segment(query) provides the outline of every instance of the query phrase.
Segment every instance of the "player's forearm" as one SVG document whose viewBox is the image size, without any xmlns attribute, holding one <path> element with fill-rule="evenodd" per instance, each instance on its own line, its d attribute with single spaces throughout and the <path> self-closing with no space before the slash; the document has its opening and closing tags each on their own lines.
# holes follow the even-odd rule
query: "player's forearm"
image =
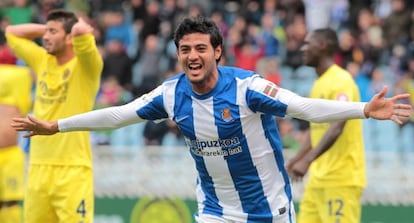
<svg viewBox="0 0 414 223">
<path fill-rule="evenodd" d="M 360 102 L 346 102 L 330 100 L 305 98 L 298 96 L 294 96 L 291 100 L 288 105 L 287 111 L 287 115 L 297 118 L 314 122 L 330 122 L 341 121 L 351 119 L 363 119 L 367 117 L 364 113 L 364 110 L 366 103 Z"/>
<path fill-rule="evenodd" d="M 43 35 L 46 31 L 46 26 L 42 24 L 28 23 L 26 24 L 10 25 L 6 27 L 6 33 L 9 33 L 19 37 L 30 39 L 39 38 L 37 37 L 42 37 Z"/>
<path fill-rule="evenodd" d="M 86 113 L 81 114 L 58 120 L 58 128 L 60 132 L 81 131 L 85 131 L 108 130 L 118 128 L 135 123 L 141 122 L 143 120 L 138 117 L 133 109 L 132 104 L 128 104 L 122 106 L 112 107 L 96 110 Z"/>
<path fill-rule="evenodd" d="M 101 56 L 98 50 L 96 45 L 95 40 L 92 34 L 85 35 L 79 36 L 73 38 L 73 44 L 74 50 L 76 54 L 79 59 L 79 63 L 81 63 L 84 71 L 86 73 L 89 75 L 93 75 L 98 76 L 102 71 L 103 65 L 103 61 Z"/>
<path fill-rule="evenodd" d="M 346 123 L 346 121 L 340 121 L 342 122 L 338 122 L 332 123 L 320 141 L 316 147 L 309 152 L 305 158 L 308 162 L 311 162 L 315 160 L 331 148 L 332 146 L 340 136 L 342 133 Z"/>
</svg>

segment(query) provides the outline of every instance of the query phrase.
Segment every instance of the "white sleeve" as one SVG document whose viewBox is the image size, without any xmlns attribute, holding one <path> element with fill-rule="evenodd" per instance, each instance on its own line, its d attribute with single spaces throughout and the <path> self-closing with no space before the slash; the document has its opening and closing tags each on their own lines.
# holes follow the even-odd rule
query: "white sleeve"
<svg viewBox="0 0 414 223">
<path fill-rule="evenodd" d="M 60 132 L 79 131 L 86 131 L 103 130 L 119 128 L 128 125 L 144 121 L 136 114 L 136 110 L 140 99 L 136 99 L 136 100 L 130 103 L 120 106 L 112 107 L 96 110 L 89 112 L 81 114 L 58 120 L 58 127 Z"/>
<path fill-rule="evenodd" d="M 287 104 L 287 115 L 296 118 L 313 122 L 332 122 L 345 120 L 352 119 L 365 119 L 364 108 L 366 104 L 365 102 L 350 102 L 340 101 L 321 99 L 317 99 L 302 97 L 288 90 L 284 89 L 280 89 L 280 94 L 283 94 L 279 97 L 281 101 Z"/>
</svg>

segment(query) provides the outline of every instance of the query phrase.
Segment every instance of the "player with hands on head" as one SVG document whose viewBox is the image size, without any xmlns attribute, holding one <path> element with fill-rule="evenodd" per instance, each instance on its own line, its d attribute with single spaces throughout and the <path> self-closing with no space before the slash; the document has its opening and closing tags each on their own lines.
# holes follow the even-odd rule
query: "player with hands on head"
<svg viewBox="0 0 414 223">
<path fill-rule="evenodd" d="M 218 28 L 214 22 L 201 16 L 184 18 L 175 31 L 174 40 L 177 50 L 178 61 L 184 72 L 167 79 L 150 93 L 144 95 L 125 105 L 110 107 L 53 121 L 45 121 L 35 117 L 15 118 L 11 125 L 18 131 L 29 131 L 28 137 L 38 135 L 64 135 L 68 132 L 87 131 L 118 128 L 147 120 L 157 120 L 170 119 L 175 122 L 182 132 L 198 173 L 196 189 L 198 208 L 195 218 L 198 223 L 227 222 L 295 222 L 295 217 L 290 182 L 283 159 L 282 146 L 274 117 L 287 115 L 302 119 L 319 122 L 326 122 L 339 120 L 368 118 L 391 119 L 393 115 L 406 116 L 409 105 L 394 104 L 396 100 L 407 97 L 407 95 L 398 95 L 390 99 L 385 99 L 382 94 L 372 100 L 369 104 L 304 98 L 288 90 L 280 88 L 254 72 L 237 68 L 218 65 L 223 52 L 223 39 Z"/>
<path fill-rule="evenodd" d="M 38 24 L 30 23 L 6 26 L 6 33 L 7 42 L 17 57 L 24 61 L 36 73 L 36 87 L 33 111 L 34 116 L 44 120 L 54 120 L 90 111 L 92 110 L 100 84 L 100 77 L 103 66 L 103 61 L 96 45 L 96 41 L 93 35 L 93 28 L 82 19 L 78 18 L 73 12 L 60 9 L 56 9 L 49 12 L 46 19 L 46 24 Z M 93 222 L 94 204 L 92 157 L 89 132 L 74 132 L 47 137 L 36 137 L 31 140 L 29 158 L 28 178 L 24 201 L 24 223 L 50 222 L 76 222 L 89 223 Z M 32 40 L 36 38 L 42 38 L 42 47 Z"/>
</svg>

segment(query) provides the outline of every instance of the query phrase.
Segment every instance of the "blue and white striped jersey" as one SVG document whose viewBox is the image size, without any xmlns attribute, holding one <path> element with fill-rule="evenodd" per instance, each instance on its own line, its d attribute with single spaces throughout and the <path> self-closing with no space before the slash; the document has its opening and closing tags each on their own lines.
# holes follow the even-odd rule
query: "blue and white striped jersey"
<svg viewBox="0 0 414 223">
<path fill-rule="evenodd" d="M 279 88 L 272 83 L 249 71 L 236 68 L 224 67 L 218 67 L 219 75 L 218 83 L 209 93 L 200 95 L 192 91 L 191 86 L 184 73 L 178 75 L 167 80 L 157 88 L 142 98 L 144 102 L 135 111 L 141 119 L 154 120 L 170 118 L 176 122 L 185 138 L 190 153 L 194 160 L 198 172 L 197 187 L 197 198 L 199 206 L 199 214 L 205 214 L 217 216 L 234 222 L 278 222 L 282 219 L 287 222 L 294 222 L 291 187 L 284 165 L 282 146 L 274 116 L 282 116 L 286 114 L 287 105 L 282 101 L 288 101 L 290 96 L 279 92 Z"/>
</svg>

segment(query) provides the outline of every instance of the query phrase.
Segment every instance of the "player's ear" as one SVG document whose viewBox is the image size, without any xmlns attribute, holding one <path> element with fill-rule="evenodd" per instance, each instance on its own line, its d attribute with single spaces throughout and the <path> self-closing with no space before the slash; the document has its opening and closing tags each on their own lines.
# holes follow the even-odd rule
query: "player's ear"
<svg viewBox="0 0 414 223">
<path fill-rule="evenodd" d="M 215 60 L 218 61 L 219 61 L 222 55 L 222 46 L 220 45 L 216 47 L 214 51 L 215 51 Z"/>
<path fill-rule="evenodd" d="M 65 36 L 65 40 L 66 44 L 72 44 L 72 41 L 73 35 L 74 34 L 70 33 Z"/>
</svg>

